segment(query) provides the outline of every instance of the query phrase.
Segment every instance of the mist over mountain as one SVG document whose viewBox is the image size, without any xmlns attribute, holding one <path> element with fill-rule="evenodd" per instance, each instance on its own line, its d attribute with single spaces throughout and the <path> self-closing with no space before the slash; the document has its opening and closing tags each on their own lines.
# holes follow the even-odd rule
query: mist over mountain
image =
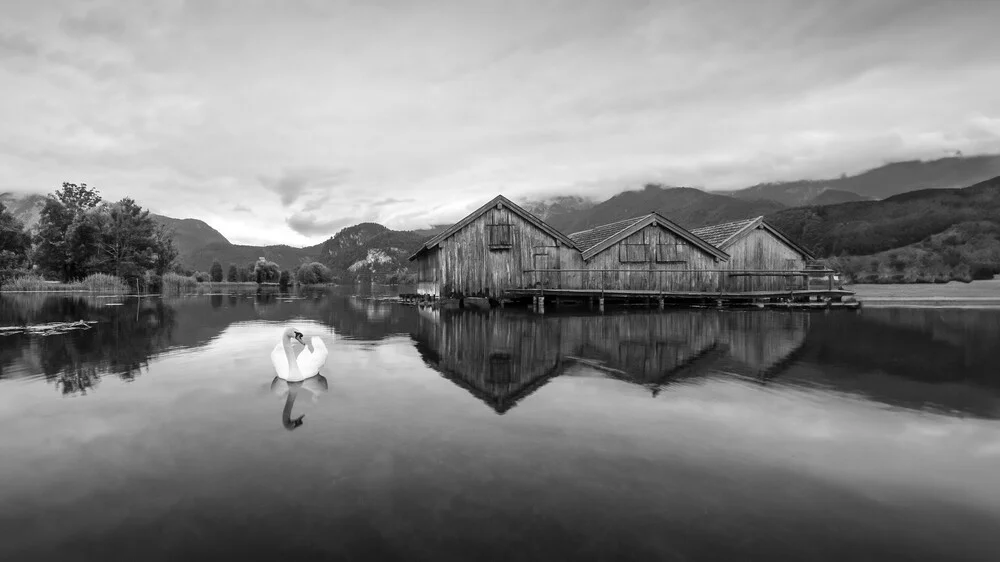
<svg viewBox="0 0 1000 562">
<path fill-rule="evenodd" d="M 729 192 L 722 192 L 744 200 L 764 199 L 778 202 L 789 207 L 813 204 L 825 191 L 834 190 L 853 193 L 868 199 L 882 199 L 903 193 L 925 189 L 954 189 L 963 188 L 1000 175 L 1000 155 L 979 155 L 975 156 L 957 156 L 924 161 L 918 160 L 891 163 L 851 176 L 844 175 L 839 178 L 815 180 L 805 180 L 758 184 L 747 188 Z"/>
</svg>

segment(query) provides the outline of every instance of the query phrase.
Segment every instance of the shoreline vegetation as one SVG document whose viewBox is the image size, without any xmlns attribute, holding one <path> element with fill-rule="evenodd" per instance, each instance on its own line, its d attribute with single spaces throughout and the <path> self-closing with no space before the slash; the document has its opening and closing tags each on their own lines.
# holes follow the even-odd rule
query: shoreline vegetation
<svg viewBox="0 0 1000 562">
<path fill-rule="evenodd" d="M 992 279 L 968 282 L 956 281 L 938 284 L 915 283 L 897 284 L 852 284 L 844 288 L 855 292 L 855 296 L 867 306 L 954 306 L 971 307 L 1000 306 L 1000 275 Z"/>
</svg>

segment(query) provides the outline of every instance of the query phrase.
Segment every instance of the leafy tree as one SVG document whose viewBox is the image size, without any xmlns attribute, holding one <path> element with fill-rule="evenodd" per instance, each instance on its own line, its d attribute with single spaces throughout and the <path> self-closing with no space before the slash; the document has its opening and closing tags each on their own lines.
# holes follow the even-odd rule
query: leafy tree
<svg viewBox="0 0 1000 562">
<path fill-rule="evenodd" d="M 89 224 L 86 214 L 97 206 L 102 200 L 96 191 L 85 184 L 80 185 L 64 182 L 61 190 L 49 195 L 41 211 L 34 255 L 35 262 L 41 269 L 61 276 L 65 282 L 85 275 L 87 259 L 97 253 L 93 224 Z"/>
<path fill-rule="evenodd" d="M 318 262 L 312 262 L 299 266 L 296 272 L 296 280 L 301 284 L 307 285 L 312 284 L 328 283 L 333 280 L 333 275 L 329 268 Z"/>
<path fill-rule="evenodd" d="M 261 262 L 256 262 L 254 268 L 254 278 L 257 284 L 266 283 L 273 283 L 278 281 L 280 277 L 280 268 L 276 263 L 269 261 L 265 261 Z"/>
<path fill-rule="evenodd" d="M 67 281 L 94 273 L 104 273 L 126 278 L 143 278 L 148 270 L 160 275 L 170 270 L 177 256 L 171 233 L 153 220 L 150 214 L 129 197 L 113 203 L 103 202 L 95 190 L 84 185 L 64 183 L 62 189 L 48 197 L 42 209 L 34 256 L 37 265 L 45 271 L 59 275 Z"/>
<path fill-rule="evenodd" d="M 211 278 L 213 282 L 221 282 L 223 279 L 223 271 L 221 263 L 217 260 L 214 260 L 211 266 L 210 271 Z"/>
<path fill-rule="evenodd" d="M 125 198 L 120 201 L 109 204 L 104 204 L 93 210 L 85 213 L 80 230 L 83 243 L 89 243 L 92 236 L 96 241 L 98 253 L 85 262 L 92 271 L 116 275 L 120 277 L 137 277 L 147 270 L 154 269 L 160 266 L 160 255 L 164 241 L 155 222 L 149 215 L 149 211 L 144 209 L 129 198 Z"/>
<path fill-rule="evenodd" d="M 6 209 L 4 205 L 0 202 L 0 269 L 7 270 L 19 269 L 25 266 L 28 260 L 31 241 L 30 237 L 25 231 L 22 224 L 10 213 Z"/>
<path fill-rule="evenodd" d="M 210 281 L 211 277 L 209 273 L 205 272 L 195 272 L 194 276 L 197 282 L 201 283 Z"/>
<path fill-rule="evenodd" d="M 238 269 L 236 265 L 231 263 L 229 266 L 227 274 L 227 282 L 237 282 L 239 279 L 239 274 Z"/>
<path fill-rule="evenodd" d="M 291 282 L 291 278 L 290 274 L 288 270 L 282 270 L 280 274 L 279 281 L 279 285 L 281 288 L 285 288 L 289 286 Z"/>
</svg>

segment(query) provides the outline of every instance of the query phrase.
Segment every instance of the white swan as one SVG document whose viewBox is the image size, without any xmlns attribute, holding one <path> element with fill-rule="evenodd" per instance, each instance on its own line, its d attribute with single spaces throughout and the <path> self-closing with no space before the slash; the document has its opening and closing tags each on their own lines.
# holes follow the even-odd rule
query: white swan
<svg viewBox="0 0 1000 562">
<path fill-rule="evenodd" d="M 326 361 L 328 351 L 321 338 L 311 337 L 308 342 L 303 341 L 303 334 L 297 329 L 290 327 L 284 330 L 280 340 L 271 352 L 271 359 L 277 376 L 289 382 L 295 382 L 302 381 L 317 374 Z M 297 355 L 293 349 L 292 344 L 293 340 L 305 346 Z"/>
</svg>

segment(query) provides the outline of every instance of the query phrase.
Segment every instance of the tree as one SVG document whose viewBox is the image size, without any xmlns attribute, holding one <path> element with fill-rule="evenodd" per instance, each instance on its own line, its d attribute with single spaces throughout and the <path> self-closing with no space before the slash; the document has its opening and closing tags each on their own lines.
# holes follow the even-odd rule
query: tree
<svg viewBox="0 0 1000 562">
<path fill-rule="evenodd" d="M 14 270 L 23 268 L 27 264 L 30 248 L 31 238 L 25 231 L 22 224 L 0 203 L 0 269 L 7 270 Z"/>
<path fill-rule="evenodd" d="M 257 261 L 254 267 L 254 278 L 257 284 L 266 283 L 273 283 L 279 281 L 280 273 L 280 268 L 276 263 L 268 261 Z"/>
<path fill-rule="evenodd" d="M 211 266 L 210 270 L 211 280 L 214 282 L 221 282 L 223 279 L 223 271 L 221 263 L 217 260 L 214 260 Z"/>
<path fill-rule="evenodd" d="M 195 272 L 194 276 L 197 282 L 201 283 L 210 281 L 211 277 L 209 273 L 205 272 Z"/>
<path fill-rule="evenodd" d="M 239 279 L 239 273 L 236 265 L 232 263 L 229 266 L 227 274 L 227 282 L 237 282 Z"/>
<path fill-rule="evenodd" d="M 296 280 L 301 284 L 305 285 L 327 283 L 331 282 L 333 278 L 332 272 L 324 265 L 318 262 L 312 262 L 300 265 L 296 272 Z"/>
<path fill-rule="evenodd" d="M 170 270 L 178 254 L 173 242 L 172 233 L 154 221 L 150 214 L 129 197 L 113 203 L 103 202 L 97 192 L 83 184 L 64 183 L 62 189 L 49 196 L 42 209 L 34 256 L 37 265 L 45 271 L 59 275 L 67 281 L 94 273 L 103 273 L 125 278 L 143 277 L 148 270 L 160 275 Z"/>
<path fill-rule="evenodd" d="M 289 286 L 291 281 L 291 277 L 288 270 L 282 270 L 280 274 L 279 281 L 279 285 L 281 288 L 285 288 Z"/>
<path fill-rule="evenodd" d="M 92 272 L 100 272 L 128 278 L 140 276 L 142 272 L 157 267 L 159 245 L 161 241 L 158 236 L 156 224 L 149 215 L 149 211 L 144 209 L 128 197 L 110 204 L 103 204 L 95 209 L 84 213 L 80 228 L 81 235 L 86 243 L 92 237 L 97 240 L 98 254 L 86 262 Z"/>
<path fill-rule="evenodd" d="M 87 259 L 97 253 L 93 225 L 85 216 L 102 201 L 97 191 L 84 184 L 78 185 L 64 182 L 61 190 L 49 195 L 41 211 L 34 257 L 36 264 L 44 271 L 59 275 L 65 281 L 84 276 Z"/>
</svg>

